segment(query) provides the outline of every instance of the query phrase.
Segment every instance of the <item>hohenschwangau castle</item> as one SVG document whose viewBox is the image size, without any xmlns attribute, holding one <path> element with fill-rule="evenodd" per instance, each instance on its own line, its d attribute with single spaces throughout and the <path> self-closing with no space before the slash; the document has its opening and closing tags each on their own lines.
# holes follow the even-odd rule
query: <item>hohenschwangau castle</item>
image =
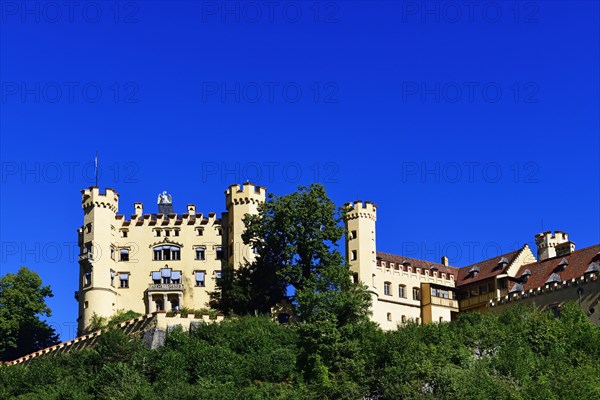
<svg viewBox="0 0 600 400">
<path fill-rule="evenodd" d="M 254 252 L 242 240 L 244 214 L 257 212 L 257 205 L 266 199 L 266 188 L 249 183 L 231 186 L 225 191 L 225 210 L 222 214 L 197 212 L 195 204 L 188 204 L 185 213 L 174 213 L 171 197 L 164 192 L 159 196 L 157 208 L 145 213 L 143 203 L 134 203 L 132 215 L 119 214 L 119 194 L 108 187 L 103 194 L 97 186 L 82 190 L 83 225 L 78 230 L 80 277 L 76 298 L 79 304 L 79 332 L 85 332 L 93 315 L 109 317 L 121 309 L 147 314 L 162 310 L 199 309 L 208 307 L 209 293 L 217 290 L 216 281 L 223 269 L 253 260 Z M 600 323 L 598 305 L 600 293 L 600 244 L 576 251 L 566 232 L 544 232 L 536 235 L 537 258 L 526 244 L 518 250 L 461 268 L 451 267 L 444 256 L 439 262 L 419 260 L 377 251 L 376 242 L 377 207 L 372 202 L 348 202 L 346 253 L 355 280 L 363 281 L 373 296 L 372 319 L 384 329 L 391 329 L 410 320 L 422 323 L 449 321 L 460 311 L 499 309 L 516 303 L 529 302 L 558 312 L 563 301 L 575 299 L 595 323 Z"/>
</svg>

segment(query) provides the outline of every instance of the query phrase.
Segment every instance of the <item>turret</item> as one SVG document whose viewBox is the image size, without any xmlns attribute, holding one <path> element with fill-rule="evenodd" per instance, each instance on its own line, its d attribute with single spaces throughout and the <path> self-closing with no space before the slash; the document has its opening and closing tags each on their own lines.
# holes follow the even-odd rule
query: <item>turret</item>
<svg viewBox="0 0 600 400">
<path fill-rule="evenodd" d="M 570 241 L 568 233 L 557 231 L 548 231 L 535 235 L 535 239 L 537 247 L 538 260 L 541 261 L 551 258 L 564 255 L 569 254 L 575 250 L 575 243 Z"/>
<path fill-rule="evenodd" d="M 353 203 L 346 203 L 345 208 L 347 213 L 345 222 L 347 231 L 346 246 L 346 251 L 350 268 L 353 273 L 355 278 L 361 281 L 371 289 L 373 286 L 373 275 L 376 269 L 376 205 L 371 202 L 356 201 Z"/>
<path fill-rule="evenodd" d="M 115 230 L 114 226 L 115 216 L 118 210 L 118 194 L 112 189 L 108 188 L 101 194 L 99 188 L 94 186 L 81 191 L 82 195 L 82 206 L 84 213 L 84 224 L 79 230 L 79 236 L 80 253 L 79 257 L 80 271 L 80 278 L 78 295 L 79 307 L 79 331 L 83 332 L 89 325 L 91 318 L 94 313 L 100 316 L 108 317 L 115 313 L 114 305 L 116 300 L 116 292 L 113 287 L 115 275 L 114 261 L 111 257 L 111 245 L 114 240 Z"/>
<path fill-rule="evenodd" d="M 243 244 L 242 235 L 245 230 L 243 219 L 246 214 L 257 214 L 259 204 L 265 201 L 266 197 L 266 188 L 247 182 L 240 186 L 239 184 L 230 185 L 225 192 L 226 198 L 226 207 L 228 215 L 228 233 L 227 231 L 228 249 L 227 251 L 229 264 L 235 268 L 246 262 L 251 262 L 254 258 L 254 254 L 251 247 Z"/>
</svg>

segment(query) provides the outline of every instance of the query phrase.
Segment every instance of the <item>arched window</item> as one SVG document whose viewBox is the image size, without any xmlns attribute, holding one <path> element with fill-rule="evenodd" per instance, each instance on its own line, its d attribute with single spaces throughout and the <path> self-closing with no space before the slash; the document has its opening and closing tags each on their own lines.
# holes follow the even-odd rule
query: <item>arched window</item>
<svg viewBox="0 0 600 400">
<path fill-rule="evenodd" d="M 161 246 L 157 246 L 152 249 L 154 253 L 153 258 L 156 261 L 175 261 L 180 260 L 180 249 L 178 246 L 166 245 Z"/>
</svg>

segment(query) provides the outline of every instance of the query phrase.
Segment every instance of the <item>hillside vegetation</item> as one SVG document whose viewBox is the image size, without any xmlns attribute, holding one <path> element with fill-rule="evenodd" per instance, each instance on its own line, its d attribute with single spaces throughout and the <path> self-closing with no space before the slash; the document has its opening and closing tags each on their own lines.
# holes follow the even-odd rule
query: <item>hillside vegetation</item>
<svg viewBox="0 0 600 400">
<path fill-rule="evenodd" d="M 395 331 L 384 333 L 369 322 L 354 324 L 329 331 L 327 326 L 321 327 L 320 339 L 302 333 L 307 329 L 318 329 L 302 324 L 279 325 L 264 317 L 245 317 L 202 326 L 191 334 L 178 331 L 169 334 L 165 346 L 156 350 L 145 349 L 138 340 L 113 329 L 104 335 L 96 348 L 58 356 L 42 357 L 28 366 L 0 366 L 0 398 L 5 399 L 267 399 L 530 399 L 600 399 L 600 330 L 586 318 L 574 303 L 563 308 L 558 319 L 549 313 L 519 307 L 497 314 L 464 313 L 454 322 L 420 326 L 409 324 Z"/>
</svg>

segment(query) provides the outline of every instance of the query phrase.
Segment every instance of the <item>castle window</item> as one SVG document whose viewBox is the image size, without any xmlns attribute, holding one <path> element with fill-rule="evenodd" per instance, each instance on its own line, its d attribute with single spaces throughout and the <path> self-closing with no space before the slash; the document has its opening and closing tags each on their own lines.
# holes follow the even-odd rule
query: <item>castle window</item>
<svg viewBox="0 0 600 400">
<path fill-rule="evenodd" d="M 386 262 L 384 261 L 381 262 L 382 267 L 386 267 Z"/>
<path fill-rule="evenodd" d="M 156 237 L 160 237 L 161 235 L 161 231 L 157 229 L 155 230 L 154 231 L 154 236 Z"/>
<path fill-rule="evenodd" d="M 217 236 L 222 236 L 223 234 L 223 229 L 219 227 L 218 229 L 217 227 Z"/>
<path fill-rule="evenodd" d="M 221 279 L 222 277 L 222 272 L 220 270 L 216 270 L 218 271 L 215 271 L 215 278 L 217 279 Z"/>
<path fill-rule="evenodd" d="M 179 236 L 180 232 L 180 230 L 179 229 L 175 229 L 174 232 L 174 236 L 177 237 Z"/>
<path fill-rule="evenodd" d="M 114 279 L 116 275 L 116 272 L 112 270 L 110 272 L 111 286 L 114 287 Z"/>
<path fill-rule="evenodd" d="M 402 323 L 406 323 L 406 316 L 404 315 L 402 315 L 401 320 Z"/>
<path fill-rule="evenodd" d="M 123 238 L 127 238 L 128 236 L 128 230 L 124 230 L 126 229 L 120 231 L 122 239 Z"/>
<path fill-rule="evenodd" d="M 356 239 L 357 237 L 357 232 L 356 230 L 352 230 L 351 233 L 351 239 Z"/>
<path fill-rule="evenodd" d="M 390 321 L 391 323 L 392 319 L 392 314 L 388 312 L 387 315 L 387 321 Z"/>
<path fill-rule="evenodd" d="M 358 273 L 353 273 L 353 281 L 354 283 L 358 283 L 359 281 L 359 277 Z"/>
<path fill-rule="evenodd" d="M 196 253 L 195 259 L 198 260 L 205 260 L 205 248 L 201 247 L 199 247 L 195 249 L 195 255 Z"/>
<path fill-rule="evenodd" d="M 90 271 L 89 269 L 85 271 L 84 276 L 84 287 L 90 286 L 91 285 L 91 281 L 92 277 L 91 270 Z"/>
<path fill-rule="evenodd" d="M 260 254 L 259 253 L 259 249 L 257 245 L 256 245 L 252 247 L 252 253 L 256 255 Z"/>
<path fill-rule="evenodd" d="M 406 286 L 404 285 L 399 285 L 399 297 L 402 298 L 406 298 Z"/>
<path fill-rule="evenodd" d="M 164 284 L 169 284 L 171 283 L 171 279 L 172 271 L 170 268 L 162 268 L 160 271 L 161 276 L 163 285 Z"/>
<path fill-rule="evenodd" d="M 84 304 L 84 309 L 86 309 L 90 306 L 89 305 L 88 301 L 85 301 Z"/>
<path fill-rule="evenodd" d="M 129 288 L 129 273 L 120 273 L 120 288 Z"/>
<path fill-rule="evenodd" d="M 129 250 L 127 249 L 121 249 L 120 252 L 120 256 L 119 261 L 129 261 Z"/>
<path fill-rule="evenodd" d="M 180 260 L 180 247 L 175 246 L 164 245 L 166 246 L 158 246 L 153 249 L 154 257 L 153 259 L 156 261 L 161 261 L 163 260 L 168 261 L 173 260 L 175 261 Z"/>
<path fill-rule="evenodd" d="M 216 250 L 216 260 L 222 260 L 223 258 L 223 251 L 222 247 L 217 247 Z"/>
<path fill-rule="evenodd" d="M 152 272 L 152 278 L 153 284 L 160 284 L 161 282 L 161 275 L 160 271 L 156 271 Z"/>
<path fill-rule="evenodd" d="M 87 242 L 85 245 L 85 249 L 87 254 L 92 254 L 93 250 L 93 246 L 92 242 Z"/>
<path fill-rule="evenodd" d="M 420 289 L 417 287 L 413 287 L 413 300 L 420 300 Z"/>
<path fill-rule="evenodd" d="M 164 233 L 165 231 L 165 236 L 168 237 L 170 236 L 170 230 L 165 230 Z"/>
<path fill-rule="evenodd" d="M 92 229 L 92 224 L 90 223 L 89 222 L 86 226 L 86 233 L 91 233 Z"/>
<path fill-rule="evenodd" d="M 439 323 L 442 323 L 443 321 L 443 317 L 440 316 L 439 319 Z"/>
<path fill-rule="evenodd" d="M 115 248 L 111 247 L 110 252 L 111 250 L 111 259 L 114 260 L 115 260 Z"/>
<path fill-rule="evenodd" d="M 171 283 L 176 284 L 180 284 L 181 282 L 181 272 L 179 271 L 173 271 L 171 277 Z"/>
<path fill-rule="evenodd" d="M 357 250 L 352 250 L 351 253 L 351 261 L 357 260 Z"/>
<path fill-rule="evenodd" d="M 203 236 L 203 233 L 204 229 L 202 228 L 196 228 L 196 235 L 199 236 Z"/>
<path fill-rule="evenodd" d="M 387 295 L 391 295 L 391 283 L 389 282 L 384 282 L 384 294 Z"/>
<path fill-rule="evenodd" d="M 196 271 L 195 274 L 195 286 L 200 287 L 204 287 L 205 285 L 205 271 Z"/>
</svg>

